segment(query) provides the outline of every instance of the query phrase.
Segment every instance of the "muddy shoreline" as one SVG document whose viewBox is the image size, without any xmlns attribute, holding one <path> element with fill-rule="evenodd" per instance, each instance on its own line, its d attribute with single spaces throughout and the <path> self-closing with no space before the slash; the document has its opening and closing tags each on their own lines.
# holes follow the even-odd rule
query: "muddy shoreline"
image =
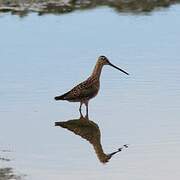
<svg viewBox="0 0 180 180">
<path fill-rule="evenodd" d="M 3 166 L 3 163 L 6 163 L 11 161 L 11 159 L 7 157 L 5 157 L 3 156 L 5 155 L 7 156 L 7 152 L 11 152 L 8 150 L 0 150 L 0 180 L 23 180 L 25 176 L 26 175 L 16 174 L 16 173 L 12 167 L 9 167 L 9 164 L 4 164 Z"/>
<path fill-rule="evenodd" d="M 180 0 L 0 0 L 0 12 L 10 12 L 13 14 L 17 14 L 21 16 L 25 16 L 26 15 L 30 12 L 36 12 L 40 15 L 51 13 L 58 14 L 69 13 L 76 10 L 87 9 L 93 8 L 101 6 L 108 6 L 113 8 L 117 11 L 120 12 L 141 13 L 147 13 L 160 8 L 166 8 L 173 4 L 180 3 Z"/>
</svg>

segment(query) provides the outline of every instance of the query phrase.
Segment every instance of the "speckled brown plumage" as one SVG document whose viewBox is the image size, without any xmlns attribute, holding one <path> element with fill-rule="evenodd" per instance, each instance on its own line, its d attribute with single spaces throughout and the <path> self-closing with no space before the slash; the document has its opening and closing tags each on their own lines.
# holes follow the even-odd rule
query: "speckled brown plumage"
<svg viewBox="0 0 180 180">
<path fill-rule="evenodd" d="M 57 100 L 61 99 L 62 100 L 66 100 L 72 102 L 80 102 L 80 101 L 84 102 L 96 96 L 99 90 L 99 80 L 95 77 L 90 77 L 85 81 L 76 86 L 68 92 L 58 97 L 56 97 Z"/>
<path fill-rule="evenodd" d="M 86 106 L 86 117 L 88 117 L 88 104 L 89 100 L 95 97 L 98 93 L 100 86 L 100 77 L 102 69 L 104 65 L 109 65 L 119 70 L 128 75 L 128 73 L 121 69 L 117 67 L 110 63 L 108 59 L 104 56 L 100 56 L 98 59 L 93 71 L 90 77 L 86 80 L 76 86 L 66 93 L 62 95 L 58 96 L 55 97 L 55 100 L 66 100 L 70 102 L 80 102 L 80 106 L 79 111 L 82 116 L 81 109 L 83 102 Z"/>
</svg>

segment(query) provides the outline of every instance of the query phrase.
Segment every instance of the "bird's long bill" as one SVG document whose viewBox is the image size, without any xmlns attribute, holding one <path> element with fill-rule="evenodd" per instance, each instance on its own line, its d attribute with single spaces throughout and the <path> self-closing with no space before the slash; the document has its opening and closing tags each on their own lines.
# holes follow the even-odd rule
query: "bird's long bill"
<svg viewBox="0 0 180 180">
<path fill-rule="evenodd" d="M 109 65 L 115 68 L 128 75 L 130 74 L 125 71 L 116 66 L 111 63 L 109 63 Z"/>
</svg>

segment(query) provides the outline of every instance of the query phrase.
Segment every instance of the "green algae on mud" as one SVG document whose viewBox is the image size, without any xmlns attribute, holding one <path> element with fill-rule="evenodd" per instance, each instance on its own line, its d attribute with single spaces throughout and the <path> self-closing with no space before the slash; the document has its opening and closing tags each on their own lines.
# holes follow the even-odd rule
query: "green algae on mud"
<svg viewBox="0 0 180 180">
<path fill-rule="evenodd" d="M 180 0 L 127 0 L 76 0 L 0 0 L 0 12 L 10 12 L 13 14 L 17 14 L 20 16 L 25 16 L 30 12 L 36 12 L 40 15 L 48 13 L 60 14 L 64 13 L 68 13 L 74 11 L 74 10 L 87 9 L 93 8 L 101 6 L 106 6 L 114 8 L 116 11 L 121 12 L 139 13 L 144 12 L 150 12 L 158 8 L 164 8 L 176 3 L 180 3 Z"/>
</svg>

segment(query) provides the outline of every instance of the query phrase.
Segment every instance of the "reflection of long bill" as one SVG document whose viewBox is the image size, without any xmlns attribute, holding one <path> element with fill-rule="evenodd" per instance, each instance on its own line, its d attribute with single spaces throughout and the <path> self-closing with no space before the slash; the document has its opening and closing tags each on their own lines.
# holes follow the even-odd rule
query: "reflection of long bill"
<svg viewBox="0 0 180 180">
<path fill-rule="evenodd" d="M 110 158 L 117 153 L 122 151 L 123 148 L 128 148 L 128 146 L 130 145 L 126 144 L 124 145 L 116 151 L 111 153 L 108 155 Z"/>
<path fill-rule="evenodd" d="M 125 71 L 116 66 L 111 63 L 109 63 L 109 65 L 115 68 L 128 75 L 130 74 Z"/>
</svg>

